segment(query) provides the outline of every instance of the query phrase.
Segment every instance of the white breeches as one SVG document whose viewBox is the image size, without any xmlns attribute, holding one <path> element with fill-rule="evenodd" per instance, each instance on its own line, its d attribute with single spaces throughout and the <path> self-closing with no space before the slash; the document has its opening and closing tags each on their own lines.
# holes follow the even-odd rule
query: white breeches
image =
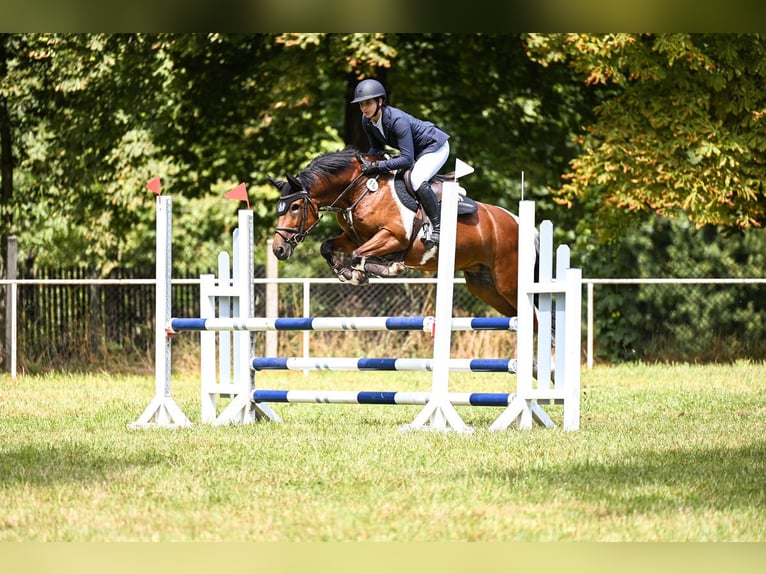
<svg viewBox="0 0 766 574">
<path fill-rule="evenodd" d="M 443 166 L 448 158 L 450 150 L 449 142 L 447 140 L 440 148 L 433 152 L 425 154 L 416 160 L 410 174 L 413 189 L 417 190 L 423 182 L 431 179 Z"/>
</svg>

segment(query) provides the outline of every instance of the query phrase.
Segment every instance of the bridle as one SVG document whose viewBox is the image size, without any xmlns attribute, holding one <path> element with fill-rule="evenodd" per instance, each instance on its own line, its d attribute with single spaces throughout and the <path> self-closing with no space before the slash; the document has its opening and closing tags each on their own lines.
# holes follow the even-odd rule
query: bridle
<svg viewBox="0 0 766 574">
<path fill-rule="evenodd" d="M 282 197 L 277 201 L 277 213 L 279 218 L 285 214 L 293 203 L 299 199 L 304 199 L 302 210 L 303 211 L 298 228 L 280 226 L 276 227 L 276 234 L 280 236 L 285 242 L 294 247 L 301 243 L 319 222 L 322 217 L 307 190 L 302 189 L 298 191 Z M 305 223 L 306 223 L 309 205 L 316 218 L 315 222 L 306 228 Z"/>
<path fill-rule="evenodd" d="M 340 214 L 348 225 L 358 243 L 363 243 L 353 225 L 353 211 L 359 203 L 371 189 L 366 185 L 365 190 L 348 208 L 337 207 L 336 204 L 344 198 L 350 190 L 354 189 L 361 178 L 366 177 L 361 171 L 335 199 L 330 205 L 322 207 L 318 206 L 311 196 L 309 191 L 304 188 L 287 195 L 281 196 L 277 203 L 277 217 L 284 215 L 295 201 L 303 198 L 302 213 L 300 220 L 299 227 L 290 227 L 278 226 L 275 231 L 285 242 L 295 248 L 299 243 L 303 242 L 308 235 L 319 223 L 324 212 L 328 211 Z M 308 214 L 309 205 L 316 220 L 307 227 L 306 222 Z"/>
</svg>

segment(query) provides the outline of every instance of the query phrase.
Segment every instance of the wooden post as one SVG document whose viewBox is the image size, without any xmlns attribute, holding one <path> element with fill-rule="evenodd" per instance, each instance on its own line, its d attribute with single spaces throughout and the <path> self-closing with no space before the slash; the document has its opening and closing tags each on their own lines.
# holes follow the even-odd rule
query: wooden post
<svg viewBox="0 0 766 574">
<path fill-rule="evenodd" d="M 16 300 L 17 290 L 15 284 L 8 284 L 5 293 L 5 329 L 4 350 L 5 364 L 11 374 L 11 377 L 15 379 L 16 375 L 16 361 L 17 357 L 16 340 L 16 327 L 17 323 L 16 308 Z M 6 275 L 6 279 L 11 280 L 17 280 L 17 238 L 14 236 L 9 236 L 7 240 Z"/>
</svg>

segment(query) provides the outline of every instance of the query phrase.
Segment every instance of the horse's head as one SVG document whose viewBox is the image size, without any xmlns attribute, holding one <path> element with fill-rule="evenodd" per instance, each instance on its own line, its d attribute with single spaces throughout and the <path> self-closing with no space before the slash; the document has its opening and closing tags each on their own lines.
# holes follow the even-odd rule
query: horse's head
<svg viewBox="0 0 766 574">
<path fill-rule="evenodd" d="M 339 211 L 346 206 L 356 184 L 361 176 L 361 157 L 357 151 L 349 148 L 341 151 L 327 154 L 314 159 L 297 177 L 288 174 L 286 181 L 269 178 L 271 182 L 280 192 L 280 197 L 277 203 L 278 220 L 273 245 L 273 252 L 278 259 L 284 260 L 289 258 L 295 248 L 319 222 L 321 210 Z"/>
<path fill-rule="evenodd" d="M 279 260 L 286 260 L 291 256 L 294 248 L 303 241 L 308 233 L 319 221 L 319 211 L 310 194 L 296 177 L 286 174 L 287 181 L 279 180 L 269 177 L 270 182 L 281 192 L 277 204 L 277 213 L 278 219 L 275 236 L 273 242 L 273 252 Z"/>
</svg>

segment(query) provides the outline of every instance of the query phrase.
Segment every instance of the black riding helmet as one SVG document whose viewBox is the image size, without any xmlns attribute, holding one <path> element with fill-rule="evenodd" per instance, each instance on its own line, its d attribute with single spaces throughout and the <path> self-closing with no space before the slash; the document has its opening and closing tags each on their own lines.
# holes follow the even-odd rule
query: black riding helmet
<svg viewBox="0 0 766 574">
<path fill-rule="evenodd" d="M 354 93 L 354 98 L 350 103 L 352 104 L 361 102 L 366 100 L 375 99 L 381 97 L 385 99 L 387 97 L 385 88 L 379 81 L 372 79 L 366 79 L 359 82 L 356 87 Z"/>
</svg>

